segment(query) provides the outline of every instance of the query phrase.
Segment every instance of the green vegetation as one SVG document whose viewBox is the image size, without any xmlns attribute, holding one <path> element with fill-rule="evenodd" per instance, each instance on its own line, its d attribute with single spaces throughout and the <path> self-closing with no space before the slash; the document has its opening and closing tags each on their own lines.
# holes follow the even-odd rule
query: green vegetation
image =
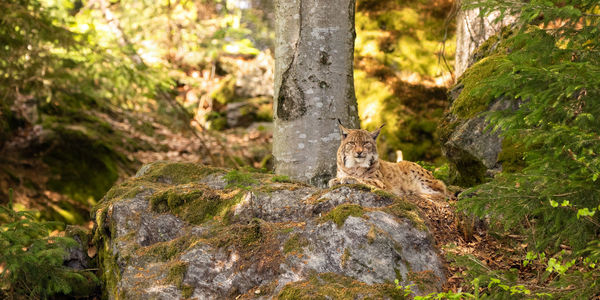
<svg viewBox="0 0 600 300">
<path fill-rule="evenodd" d="M 468 265 L 470 280 L 477 279 L 481 286 L 488 285 L 489 292 L 505 289 L 504 295 L 512 294 L 513 287 L 531 290 L 531 296 L 535 293 L 550 293 L 552 297 L 568 299 L 592 297 L 600 292 L 600 279 L 596 267 L 599 260 L 600 246 L 597 239 L 600 228 L 600 186 L 597 181 L 600 176 L 600 139 L 598 135 L 600 104 L 597 100 L 600 96 L 600 30 L 599 6 L 597 2 L 584 0 L 508 3 L 494 0 L 468 1 L 469 7 L 479 7 L 486 13 L 498 11 L 519 16 L 513 31 L 503 33 L 492 41 L 501 40 L 498 47 L 464 74 L 461 80 L 465 87 L 460 96 L 465 105 L 457 105 L 456 112 L 465 117 L 473 115 L 491 100 L 501 97 L 520 103 L 517 111 L 501 111 L 489 114 L 492 128 L 499 128 L 504 139 L 500 159 L 503 163 L 503 172 L 487 183 L 475 186 L 462 194 L 458 203 L 459 208 L 489 221 L 496 232 L 506 231 L 524 236 L 528 261 L 542 265 L 537 286 L 523 286 L 515 271 L 495 272 L 475 266 L 473 260 L 456 258 L 456 264 Z"/>
<path fill-rule="evenodd" d="M 362 127 L 371 130 L 386 122 L 378 143 L 379 152 L 382 158 L 392 160 L 396 158 L 396 150 L 402 150 L 405 159 L 413 161 L 424 160 L 440 164 L 442 160 L 436 128 L 447 105 L 446 89 L 443 78 L 449 78 L 449 67 L 437 56 L 442 53 L 451 65 L 453 60 L 455 44 L 453 36 L 454 22 L 446 23 L 446 15 L 452 8 L 453 3 L 449 1 L 428 0 L 424 1 L 383 1 L 358 0 L 356 14 L 355 69 L 354 73 L 356 94 Z"/>
<path fill-rule="evenodd" d="M 243 189 L 248 189 L 252 185 L 258 183 L 256 179 L 257 173 L 248 173 L 236 170 L 233 170 L 225 174 L 224 178 L 227 182 L 227 188 L 235 187 Z"/>
<path fill-rule="evenodd" d="M 50 232 L 57 226 L 56 222 L 37 221 L 31 211 L 15 211 L 12 207 L 12 199 L 9 199 L 9 206 L 0 206 L 0 267 L 0 297 L 10 299 L 46 299 L 52 296 L 66 295 L 75 296 L 91 296 L 96 290 L 98 281 L 92 272 L 84 271 L 76 271 L 63 266 L 63 260 L 67 254 L 68 249 L 77 245 L 76 241 L 68 237 L 50 236 Z"/>
<path fill-rule="evenodd" d="M 179 187 L 169 188 L 159 193 L 151 198 L 150 203 L 152 209 L 157 212 L 170 212 L 182 219 L 193 224 L 200 224 L 210 220 L 215 216 L 224 216 L 230 207 L 239 201 L 240 196 L 233 196 L 229 198 L 222 199 L 219 195 L 201 186 L 196 186 L 193 185 L 185 187 Z"/>
<path fill-rule="evenodd" d="M 284 183 L 290 183 L 292 182 L 290 178 L 288 176 L 284 175 L 276 175 L 271 178 L 271 179 L 273 182 Z"/>
<path fill-rule="evenodd" d="M 322 221 L 326 222 L 327 221 L 333 221 L 338 227 L 342 227 L 349 216 L 362 217 L 364 213 L 364 211 L 362 207 L 358 205 L 352 204 L 343 204 L 338 206 L 332 210 L 322 217 Z"/>
<path fill-rule="evenodd" d="M 187 270 L 187 264 L 182 262 L 178 262 L 171 266 L 168 272 L 166 280 L 169 283 L 174 285 L 182 291 L 182 297 L 186 299 L 191 297 L 192 293 L 193 295 L 194 288 L 190 286 L 183 283 L 184 277 Z"/>
<path fill-rule="evenodd" d="M 284 244 L 283 249 L 283 253 L 285 254 L 297 252 L 301 252 L 303 247 L 308 246 L 308 241 L 306 238 L 299 234 L 292 234 Z"/>
</svg>

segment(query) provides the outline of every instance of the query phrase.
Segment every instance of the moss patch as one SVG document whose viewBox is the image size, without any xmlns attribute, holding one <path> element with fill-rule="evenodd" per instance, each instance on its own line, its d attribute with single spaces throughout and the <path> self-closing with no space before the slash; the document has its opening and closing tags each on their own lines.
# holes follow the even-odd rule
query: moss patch
<svg viewBox="0 0 600 300">
<path fill-rule="evenodd" d="M 526 148 L 524 144 L 515 139 L 507 138 L 502 139 L 502 151 L 498 155 L 498 160 L 502 165 L 502 171 L 506 173 L 512 173 L 521 171 L 526 165 L 526 163 L 523 156 L 525 152 Z"/>
<path fill-rule="evenodd" d="M 227 188 L 235 187 L 245 189 L 259 182 L 255 178 L 255 174 L 236 170 L 232 170 L 223 176 L 227 183 Z"/>
<path fill-rule="evenodd" d="M 191 297 L 193 293 L 194 289 L 192 286 L 183 283 L 186 272 L 188 267 L 187 263 L 181 262 L 177 262 L 171 266 L 168 272 L 166 279 L 167 283 L 172 284 L 182 291 L 182 297 L 187 299 Z"/>
<path fill-rule="evenodd" d="M 393 204 L 382 209 L 382 211 L 392 215 L 401 219 L 407 220 L 411 222 L 413 226 L 420 230 L 425 231 L 429 231 L 422 217 L 420 216 L 418 207 L 414 204 L 409 202 L 408 201 L 396 196 Z"/>
<path fill-rule="evenodd" d="M 199 240 L 198 238 L 190 238 L 189 236 L 185 236 L 169 241 L 156 243 L 148 247 L 141 248 L 137 250 L 135 254 L 139 256 L 155 257 L 157 260 L 165 262 L 177 257 L 181 254 L 185 252 Z"/>
<path fill-rule="evenodd" d="M 261 269 L 266 271 L 271 270 L 278 269 L 280 264 L 283 259 L 283 256 L 280 250 L 280 243 L 276 236 L 279 231 L 279 225 L 268 223 L 258 219 L 254 219 L 248 225 L 234 224 L 225 227 L 219 226 L 213 228 L 209 235 L 207 242 L 213 245 L 217 248 L 235 250 L 240 255 L 240 259 L 237 263 L 239 264 L 238 268 L 242 270 L 254 264 L 258 263 L 262 265 Z"/>
<path fill-rule="evenodd" d="M 462 90 L 458 96 L 453 102 L 451 108 L 452 113 L 461 119 L 469 119 L 486 110 L 489 106 L 492 100 L 500 96 L 496 94 L 492 94 L 489 89 L 480 89 L 481 82 L 495 78 L 501 74 L 512 71 L 512 66 L 504 55 L 497 54 L 483 58 L 465 71 L 459 80 L 457 84 L 462 86 Z"/>
<path fill-rule="evenodd" d="M 309 243 L 307 239 L 303 236 L 297 233 L 292 235 L 291 236 L 284 244 L 283 251 L 283 253 L 287 254 L 295 252 L 296 253 L 300 253 L 302 252 L 302 248 L 307 247 Z"/>
<path fill-rule="evenodd" d="M 321 221 L 325 222 L 329 221 L 333 221 L 338 227 L 342 227 L 346 220 L 349 216 L 362 217 L 364 213 L 364 209 L 361 206 L 353 204 L 343 204 L 338 206 L 321 218 Z"/>
<path fill-rule="evenodd" d="M 225 173 L 224 169 L 206 166 L 201 164 L 194 163 L 172 162 L 156 162 L 146 166 L 139 178 L 142 180 L 158 183 L 175 184 L 184 184 L 192 182 L 196 182 L 210 174 L 219 173 Z"/>
<path fill-rule="evenodd" d="M 351 256 L 349 248 L 345 248 L 343 253 L 341 257 L 341 267 L 344 269 L 348 261 L 351 257 Z"/>
<path fill-rule="evenodd" d="M 241 194 L 227 195 L 220 196 L 220 195 L 200 184 L 189 184 L 191 185 L 178 186 L 161 191 L 150 198 L 150 205 L 153 210 L 160 213 L 169 212 L 186 221 L 192 224 L 201 224 L 212 219 L 217 216 L 222 218 L 226 216 L 228 209 L 241 200 Z"/>
<path fill-rule="evenodd" d="M 397 299 L 405 299 L 401 290 L 396 289 L 394 285 L 389 283 L 369 285 L 346 276 L 332 273 L 313 274 L 309 279 L 288 284 L 282 290 L 278 295 L 278 299 L 283 300 L 310 299 L 337 299 L 341 300 L 360 299 L 382 299 L 386 298 Z"/>
<path fill-rule="evenodd" d="M 271 178 L 272 183 L 273 182 L 282 183 L 291 183 L 291 179 L 286 175 L 276 175 Z"/>
</svg>

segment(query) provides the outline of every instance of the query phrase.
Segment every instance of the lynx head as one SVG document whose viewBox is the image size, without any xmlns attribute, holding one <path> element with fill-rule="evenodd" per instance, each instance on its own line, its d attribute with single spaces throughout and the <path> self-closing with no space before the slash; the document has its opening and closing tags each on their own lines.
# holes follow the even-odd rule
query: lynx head
<svg viewBox="0 0 600 300">
<path fill-rule="evenodd" d="M 339 126 L 342 135 L 341 144 L 337 152 L 338 167 L 353 168 L 357 167 L 368 168 L 374 165 L 378 160 L 378 156 L 376 146 L 376 140 L 380 132 L 383 125 L 376 130 L 372 132 L 360 129 L 350 129 L 343 127 L 340 122 Z"/>
</svg>

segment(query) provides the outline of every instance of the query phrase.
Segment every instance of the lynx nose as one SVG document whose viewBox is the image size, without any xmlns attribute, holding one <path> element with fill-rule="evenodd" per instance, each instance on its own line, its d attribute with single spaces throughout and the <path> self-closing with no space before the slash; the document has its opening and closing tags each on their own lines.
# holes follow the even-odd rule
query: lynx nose
<svg viewBox="0 0 600 300">
<path fill-rule="evenodd" d="M 361 157 L 363 153 L 363 149 L 361 148 L 357 149 L 355 149 L 356 157 Z"/>
</svg>

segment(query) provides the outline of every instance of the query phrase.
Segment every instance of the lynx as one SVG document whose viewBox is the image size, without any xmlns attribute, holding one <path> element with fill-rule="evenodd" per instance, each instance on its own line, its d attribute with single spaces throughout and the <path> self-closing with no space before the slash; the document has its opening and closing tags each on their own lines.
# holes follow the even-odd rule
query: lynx
<svg viewBox="0 0 600 300">
<path fill-rule="evenodd" d="M 446 187 L 444 183 L 434 178 L 431 173 L 415 163 L 407 161 L 402 161 L 395 163 L 379 160 L 376 145 L 376 140 L 383 126 L 372 132 L 359 129 L 348 129 L 339 124 L 342 136 L 341 144 L 337 152 L 337 177 L 329 181 L 329 187 L 339 184 L 347 184 L 358 183 L 371 185 L 398 195 L 413 194 L 437 194 L 446 195 Z"/>
</svg>

